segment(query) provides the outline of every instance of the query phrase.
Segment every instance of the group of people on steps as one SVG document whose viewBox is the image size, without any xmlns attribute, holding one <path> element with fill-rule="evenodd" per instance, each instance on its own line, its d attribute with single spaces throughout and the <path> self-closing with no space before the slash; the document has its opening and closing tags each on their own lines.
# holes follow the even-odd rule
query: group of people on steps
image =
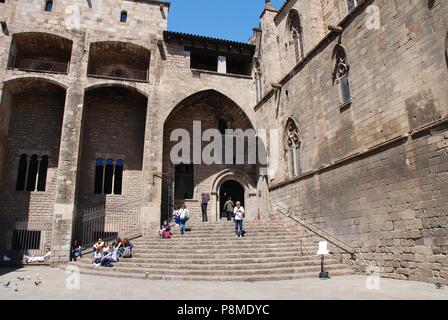
<svg viewBox="0 0 448 320">
<path fill-rule="evenodd" d="M 240 201 L 234 203 L 232 198 L 230 196 L 223 206 L 223 211 L 228 221 L 234 220 L 235 226 L 235 236 L 238 238 L 244 237 L 243 221 L 245 217 L 245 210 Z M 175 226 L 178 226 L 182 236 L 185 234 L 186 226 L 187 222 L 190 218 L 190 213 L 185 203 L 183 203 L 179 209 L 175 208 L 174 216 L 174 220 Z M 202 222 L 208 222 L 207 211 L 208 203 L 210 199 L 210 195 L 203 193 L 201 196 L 201 200 Z M 165 220 L 159 232 L 160 237 L 167 239 L 172 238 L 172 227 L 167 219 Z"/>
</svg>

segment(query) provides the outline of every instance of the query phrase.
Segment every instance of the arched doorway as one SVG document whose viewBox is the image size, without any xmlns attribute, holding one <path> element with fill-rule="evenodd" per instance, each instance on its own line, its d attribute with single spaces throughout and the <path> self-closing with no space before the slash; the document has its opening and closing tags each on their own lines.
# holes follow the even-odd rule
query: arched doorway
<svg viewBox="0 0 448 320">
<path fill-rule="evenodd" d="M 223 207 L 227 200 L 231 197 L 235 204 L 238 200 L 244 208 L 245 202 L 245 190 L 243 186 L 238 182 L 234 180 L 228 180 L 221 185 L 219 193 L 219 198 L 220 202 L 219 206 L 220 210 L 220 218 L 222 219 L 226 217 L 223 211 Z"/>
<path fill-rule="evenodd" d="M 215 90 L 206 90 L 197 92 L 178 103 L 168 115 L 164 123 L 163 154 L 162 166 L 161 219 L 171 219 L 174 206 L 184 202 L 193 210 L 200 210 L 201 193 L 207 193 L 211 196 L 208 214 L 214 220 L 218 220 L 220 216 L 219 189 L 226 180 L 239 180 L 237 174 L 222 180 L 222 172 L 233 171 L 244 172 L 250 181 L 256 181 L 258 173 L 258 165 L 249 161 L 249 139 L 257 139 L 250 135 L 254 127 L 242 108 L 227 96 Z M 230 128 L 244 132 L 248 132 L 243 150 L 237 154 L 227 151 L 236 149 L 225 149 L 225 142 L 229 140 L 236 146 L 236 135 L 225 131 Z M 210 151 L 211 140 L 222 142 L 216 149 L 223 152 Z M 213 131 L 213 138 L 208 140 L 205 135 Z M 195 139 L 196 135 L 202 137 L 201 141 Z M 242 192 L 243 196 L 241 200 L 247 202 Z M 247 190 L 246 184 L 240 182 Z M 178 147 L 182 145 L 182 150 Z"/>
</svg>

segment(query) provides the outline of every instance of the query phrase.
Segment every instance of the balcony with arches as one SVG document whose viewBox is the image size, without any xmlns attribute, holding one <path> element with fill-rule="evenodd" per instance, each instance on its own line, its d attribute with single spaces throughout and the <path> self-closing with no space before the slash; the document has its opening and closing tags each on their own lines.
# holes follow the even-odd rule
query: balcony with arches
<svg viewBox="0 0 448 320">
<path fill-rule="evenodd" d="M 28 72 L 33 72 L 59 74 L 68 74 L 69 72 L 73 41 L 56 35 L 43 33 L 28 32 L 24 33 L 13 34 L 9 58 L 8 69 L 13 70 L 18 70 Z"/>
<path fill-rule="evenodd" d="M 148 82 L 149 78 L 150 51 L 140 46 L 128 43 L 120 42 L 97 42 L 90 45 L 90 49 L 88 69 L 88 76 L 98 78 L 121 80 L 139 82 Z"/>
</svg>

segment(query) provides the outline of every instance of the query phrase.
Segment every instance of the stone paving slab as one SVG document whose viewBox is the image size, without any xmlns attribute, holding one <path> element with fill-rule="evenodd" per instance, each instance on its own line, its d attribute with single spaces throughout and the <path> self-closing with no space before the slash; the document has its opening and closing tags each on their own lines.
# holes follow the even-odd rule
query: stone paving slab
<svg viewBox="0 0 448 320">
<path fill-rule="evenodd" d="M 131 279 L 99 277 L 93 275 L 79 274 L 80 284 L 79 289 L 69 290 L 66 285 L 68 275 L 66 270 L 37 266 L 28 266 L 15 270 L 0 269 L 0 300 L 24 299 L 53 300 L 57 299 L 68 300 L 105 300 L 109 299 L 168 300 L 288 300 L 331 299 L 338 300 L 342 299 L 359 300 L 371 299 L 376 300 L 384 300 L 395 299 L 404 300 L 415 299 L 448 300 L 448 288 L 436 289 L 433 284 L 387 279 L 380 279 L 380 290 L 369 290 L 366 285 L 367 276 L 360 275 L 341 277 L 337 277 L 324 281 L 317 279 L 302 279 L 286 281 L 249 283 L 243 282 L 182 282 L 150 281 Z M 42 283 L 38 287 L 33 283 L 38 276 L 42 279 Z M 3 287 L 8 281 L 12 281 L 9 288 Z M 13 290 L 14 283 L 18 285 L 18 291 Z M 22 282 L 17 277 L 25 277 Z M 28 274 L 31 279 L 26 279 Z"/>
</svg>

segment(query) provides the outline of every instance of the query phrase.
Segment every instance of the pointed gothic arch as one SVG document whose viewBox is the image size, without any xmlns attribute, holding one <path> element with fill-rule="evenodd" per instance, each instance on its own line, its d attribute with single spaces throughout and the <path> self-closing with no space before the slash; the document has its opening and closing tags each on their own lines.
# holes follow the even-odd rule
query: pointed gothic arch
<svg viewBox="0 0 448 320">
<path fill-rule="evenodd" d="M 288 41 L 295 46 L 294 47 L 295 59 L 296 63 L 300 62 L 305 56 L 304 52 L 303 35 L 303 30 L 301 22 L 300 16 L 297 10 L 291 9 L 289 13 L 287 26 L 290 40 Z"/>
<path fill-rule="evenodd" d="M 287 163 L 289 177 L 293 178 L 300 175 L 302 170 L 301 167 L 300 155 L 301 143 L 301 139 L 297 124 L 295 120 L 291 117 L 287 119 L 284 131 L 284 146 L 285 156 Z"/>
</svg>

